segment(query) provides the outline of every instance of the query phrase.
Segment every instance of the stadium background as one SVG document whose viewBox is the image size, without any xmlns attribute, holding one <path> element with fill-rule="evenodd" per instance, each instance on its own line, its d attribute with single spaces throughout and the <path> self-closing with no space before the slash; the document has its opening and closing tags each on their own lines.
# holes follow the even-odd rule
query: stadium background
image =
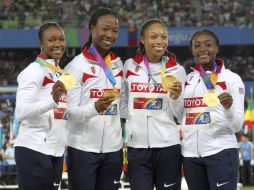
<svg viewBox="0 0 254 190">
<path fill-rule="evenodd" d="M 193 60 L 188 44 L 191 36 L 196 30 L 205 28 L 214 31 L 220 38 L 221 44 L 219 57 L 225 60 L 226 67 L 239 74 L 244 81 L 246 89 L 246 109 L 250 114 L 246 118 L 246 122 L 240 134 L 248 133 L 253 142 L 253 136 L 254 110 L 251 105 L 253 104 L 252 100 L 254 83 L 254 0 L 248 0 L 164 0 L 56 0 L 0 0 L 0 121 L 0 147 L 2 155 L 0 175 L 0 184 L 8 183 L 9 178 L 6 174 L 3 168 L 4 155 L 7 142 L 12 143 L 17 133 L 16 121 L 12 119 L 15 105 L 15 95 L 17 84 L 16 79 L 21 70 L 25 68 L 40 52 L 37 35 L 37 28 L 43 23 L 47 21 L 54 21 L 59 23 L 65 30 L 68 48 L 61 62 L 61 67 L 63 67 L 76 55 L 80 53 L 81 49 L 89 34 L 87 27 L 90 16 L 94 9 L 100 6 L 110 7 L 117 11 L 120 25 L 119 38 L 114 46 L 113 51 L 121 57 L 123 62 L 128 58 L 135 54 L 138 43 L 138 34 L 140 25 L 145 19 L 156 17 L 163 19 L 168 24 L 169 40 L 169 51 L 175 54 L 179 63 L 185 67 L 187 72 L 191 71 L 189 66 L 193 65 Z M 254 175 L 254 170 L 252 169 L 253 177 Z"/>
</svg>

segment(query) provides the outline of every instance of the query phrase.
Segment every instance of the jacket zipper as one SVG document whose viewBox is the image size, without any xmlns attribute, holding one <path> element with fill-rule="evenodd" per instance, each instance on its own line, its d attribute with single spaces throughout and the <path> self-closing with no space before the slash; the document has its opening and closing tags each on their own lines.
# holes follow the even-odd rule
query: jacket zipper
<svg viewBox="0 0 254 190">
<path fill-rule="evenodd" d="M 199 78 L 197 83 L 195 87 L 193 92 L 193 96 L 194 96 L 196 89 L 201 80 L 200 78 Z"/>
<path fill-rule="evenodd" d="M 102 131 L 103 129 L 102 134 L 102 139 L 101 143 L 100 152 L 101 154 L 103 152 L 103 148 L 104 136 L 105 120 L 103 123 L 104 123 L 103 127 Z M 105 73 L 106 81 L 106 88 L 108 88 L 108 79 Z"/>
<path fill-rule="evenodd" d="M 145 117 L 147 118 L 147 143 L 149 149 L 150 147 L 150 139 L 149 132 L 148 119 L 149 116 Z"/>
<path fill-rule="evenodd" d="M 197 134 L 197 149 L 198 157 L 201 157 L 199 150 L 198 140 L 199 142 L 198 137 L 198 130 L 196 134 Z"/>
<path fill-rule="evenodd" d="M 104 122 L 103 128 L 102 131 L 103 129 L 102 134 L 102 140 L 101 142 L 100 153 L 104 152 L 103 151 L 103 147 L 104 137 L 104 133 L 105 121 Z"/>
<path fill-rule="evenodd" d="M 196 134 L 197 134 L 197 149 L 198 157 L 202 157 L 200 155 L 198 143 L 199 139 L 198 141 L 198 135 L 199 137 L 198 130 Z M 200 78 L 199 78 L 197 83 L 194 89 L 193 94 L 193 98 L 197 87 L 201 80 Z"/>
</svg>

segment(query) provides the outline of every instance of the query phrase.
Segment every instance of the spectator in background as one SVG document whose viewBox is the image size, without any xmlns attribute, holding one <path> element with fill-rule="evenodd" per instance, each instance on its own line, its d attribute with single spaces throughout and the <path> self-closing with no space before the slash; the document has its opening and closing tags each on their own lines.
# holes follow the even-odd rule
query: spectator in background
<svg viewBox="0 0 254 190">
<path fill-rule="evenodd" d="M 15 166 L 16 162 L 15 164 L 14 153 L 14 148 L 12 143 L 8 140 L 7 142 L 6 140 L 4 147 L 5 145 L 5 149 L 1 156 L 2 156 L 3 162 L 2 164 L 4 168 L 2 169 L 5 169 L 5 172 L 14 172 L 15 170 Z"/>
<path fill-rule="evenodd" d="M 253 145 L 249 140 L 248 134 L 244 134 L 242 137 L 242 142 L 240 144 L 240 151 L 243 162 L 243 172 L 242 181 L 243 185 L 250 185 L 251 183 L 251 161 L 253 158 Z"/>
</svg>

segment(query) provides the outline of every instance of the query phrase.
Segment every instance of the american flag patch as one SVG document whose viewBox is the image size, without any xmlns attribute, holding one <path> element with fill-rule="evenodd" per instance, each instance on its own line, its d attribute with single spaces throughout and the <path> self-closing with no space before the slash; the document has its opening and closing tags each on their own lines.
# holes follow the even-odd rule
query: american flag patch
<svg viewBox="0 0 254 190">
<path fill-rule="evenodd" d="M 241 94 L 245 94 L 245 92 L 244 88 L 239 87 L 239 93 Z"/>
</svg>

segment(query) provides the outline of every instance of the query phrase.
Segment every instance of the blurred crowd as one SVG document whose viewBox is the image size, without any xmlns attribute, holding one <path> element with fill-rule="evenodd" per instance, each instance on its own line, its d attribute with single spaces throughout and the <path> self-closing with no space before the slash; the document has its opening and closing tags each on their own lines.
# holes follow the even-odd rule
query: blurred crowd
<svg viewBox="0 0 254 190">
<path fill-rule="evenodd" d="M 39 49 L 37 50 L 24 50 L 19 51 L 15 50 L 1 50 L 0 55 L 0 86 L 17 85 L 16 79 L 18 75 L 28 64 L 34 60 L 39 53 Z M 248 47 L 249 46 L 244 47 L 228 48 L 224 49 L 225 53 L 222 57 L 218 56 L 223 59 L 224 59 L 226 67 L 230 69 L 241 76 L 244 81 L 249 80 L 254 81 L 254 55 L 250 53 L 254 51 L 254 46 Z M 193 58 L 187 56 L 183 54 L 183 49 L 178 49 L 173 47 L 172 49 L 176 51 L 172 52 L 175 54 L 177 58 L 179 63 L 184 66 L 187 72 L 190 72 L 190 67 L 195 64 Z M 125 54 L 126 50 L 122 51 L 118 49 L 116 52 L 121 58 L 123 62 L 129 57 Z M 73 57 L 65 57 L 63 60 L 62 66 L 66 65 Z M 130 49 L 129 47 L 128 52 L 135 53 L 135 49 Z M 77 54 L 80 50 L 75 49 Z M 186 51 L 186 47 L 184 50 Z"/>
<path fill-rule="evenodd" d="M 11 126 L 13 126 L 13 120 L 12 122 L 13 117 L 14 107 L 14 100 L 4 99 L 0 98 L 0 164 L 0 177 L 5 171 L 6 168 L 8 171 L 13 170 L 13 165 L 15 165 L 14 154 L 14 150 L 13 145 L 14 141 L 13 132 Z M 5 168 L 5 166 L 10 166 L 12 167 Z"/>
<path fill-rule="evenodd" d="M 227 26 L 247 26 L 252 27 L 254 24 L 254 1 L 250 0 L 191 0 L 112 0 L 58 0 L 40 0 L 36 1 L 30 0 L 1 0 L 0 7 L 0 28 L 33 28 L 37 27 L 42 23 L 48 21 L 55 21 L 59 23 L 64 27 L 88 27 L 88 19 L 95 8 L 102 6 L 110 7 L 117 11 L 119 18 L 119 22 L 122 27 L 131 25 L 135 25 L 139 26 L 142 22 L 148 18 L 155 17 L 160 17 L 166 22 L 169 27 L 174 26 L 208 26 L 212 25 Z"/>
</svg>

